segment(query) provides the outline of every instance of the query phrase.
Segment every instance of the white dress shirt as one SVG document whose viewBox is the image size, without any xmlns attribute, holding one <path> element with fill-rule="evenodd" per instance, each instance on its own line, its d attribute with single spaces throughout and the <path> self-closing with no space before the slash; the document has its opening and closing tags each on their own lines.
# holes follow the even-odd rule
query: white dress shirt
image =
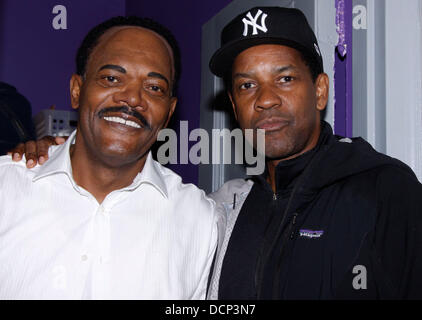
<svg viewBox="0 0 422 320">
<path fill-rule="evenodd" d="M 100 205 L 91 194 L 75 183 L 72 176 L 69 148 L 75 137 L 75 131 L 64 145 L 50 148 L 50 161 L 29 171 L 25 166 L 25 161 L 13 162 L 10 156 L 0 157 L 0 299 L 204 299 L 209 272 L 217 242 L 216 214 L 214 202 L 206 196 L 204 192 L 191 184 L 183 184 L 179 176 L 152 159 L 149 153 L 144 167 L 130 186 L 111 192 Z"/>
</svg>

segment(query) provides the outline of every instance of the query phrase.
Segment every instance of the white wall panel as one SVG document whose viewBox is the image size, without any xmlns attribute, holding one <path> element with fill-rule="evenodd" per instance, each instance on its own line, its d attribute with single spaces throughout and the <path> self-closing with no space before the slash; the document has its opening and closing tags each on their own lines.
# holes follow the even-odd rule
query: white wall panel
<svg viewBox="0 0 422 320">
<path fill-rule="evenodd" d="M 420 181 L 422 177 L 422 59 L 421 0 L 386 0 L 386 85 L 386 147 L 388 155 L 398 158 L 408 164 L 416 173 Z"/>
</svg>

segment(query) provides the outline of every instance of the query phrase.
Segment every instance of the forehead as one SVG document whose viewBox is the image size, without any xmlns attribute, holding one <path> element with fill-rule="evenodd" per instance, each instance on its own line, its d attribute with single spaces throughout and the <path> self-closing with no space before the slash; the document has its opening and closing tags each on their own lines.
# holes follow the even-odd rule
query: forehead
<svg viewBox="0 0 422 320">
<path fill-rule="evenodd" d="M 87 69 L 92 65 L 108 62 L 110 60 L 135 60 L 148 62 L 152 62 L 157 65 L 161 65 L 164 67 L 173 71 L 173 56 L 171 47 L 164 38 L 155 32 L 145 28 L 134 26 L 118 26 L 110 29 L 101 36 L 98 41 L 87 62 Z"/>
<path fill-rule="evenodd" d="M 306 67 L 301 54 L 299 51 L 293 48 L 281 45 L 273 44 L 264 44 L 251 47 L 241 52 L 235 59 L 233 65 L 233 71 L 241 69 L 251 69 L 261 68 L 282 67 L 286 65 L 291 65 L 297 67 Z"/>
</svg>

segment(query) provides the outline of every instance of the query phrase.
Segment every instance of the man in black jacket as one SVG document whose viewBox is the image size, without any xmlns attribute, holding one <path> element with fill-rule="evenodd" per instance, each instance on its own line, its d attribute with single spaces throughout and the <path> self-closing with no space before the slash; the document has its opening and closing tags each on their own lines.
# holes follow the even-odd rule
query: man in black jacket
<svg viewBox="0 0 422 320">
<path fill-rule="evenodd" d="M 221 213 L 219 249 L 210 286 L 209 299 L 401 299 L 422 297 L 422 227 L 422 187 L 412 171 L 402 162 L 377 152 L 361 138 L 348 139 L 333 135 L 330 125 L 321 119 L 320 113 L 326 106 L 328 94 L 328 77 L 323 71 L 322 59 L 316 38 L 303 13 L 296 9 L 263 7 L 252 9 L 238 16 L 225 27 L 222 34 L 222 47 L 215 53 L 210 62 L 211 71 L 216 75 L 225 78 L 234 113 L 242 129 L 265 129 L 266 172 L 249 180 L 232 180 L 211 196 L 218 202 Z"/>
</svg>

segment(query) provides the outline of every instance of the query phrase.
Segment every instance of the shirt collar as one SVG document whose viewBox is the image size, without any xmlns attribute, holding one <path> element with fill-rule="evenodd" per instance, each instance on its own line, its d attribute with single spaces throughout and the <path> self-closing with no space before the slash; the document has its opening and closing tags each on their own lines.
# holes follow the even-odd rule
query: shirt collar
<svg viewBox="0 0 422 320">
<path fill-rule="evenodd" d="M 48 176 L 59 173 L 63 173 L 68 176 L 74 186 L 76 185 L 73 179 L 72 169 L 70 157 L 70 146 L 74 143 L 76 136 L 76 129 L 69 137 L 65 143 L 60 146 L 56 146 L 57 150 L 51 154 L 48 161 L 45 162 L 45 164 L 41 166 L 37 174 L 33 177 L 33 182 Z M 162 171 L 161 165 L 152 158 L 151 150 L 148 154 L 145 164 L 142 170 L 135 178 L 131 185 L 123 189 L 124 190 L 132 191 L 139 187 L 143 183 L 148 183 L 154 187 L 166 198 L 168 198 L 168 193 Z"/>
<path fill-rule="evenodd" d="M 70 159 L 70 147 L 74 142 L 76 135 L 76 130 L 72 132 L 72 133 L 64 144 L 60 146 L 54 147 L 57 148 L 49 157 L 49 160 L 45 162 L 45 164 L 41 166 L 37 174 L 33 177 L 33 181 L 36 181 L 42 178 L 58 173 L 66 173 L 73 182 L 71 162 Z"/>
<path fill-rule="evenodd" d="M 166 198 L 168 198 L 168 192 L 162 170 L 161 165 L 156 161 L 152 157 L 151 150 L 148 154 L 145 164 L 142 170 L 135 178 L 133 182 L 130 186 L 126 187 L 125 190 L 133 190 L 140 186 L 143 183 L 147 183 L 151 185 L 155 188 Z"/>
</svg>

